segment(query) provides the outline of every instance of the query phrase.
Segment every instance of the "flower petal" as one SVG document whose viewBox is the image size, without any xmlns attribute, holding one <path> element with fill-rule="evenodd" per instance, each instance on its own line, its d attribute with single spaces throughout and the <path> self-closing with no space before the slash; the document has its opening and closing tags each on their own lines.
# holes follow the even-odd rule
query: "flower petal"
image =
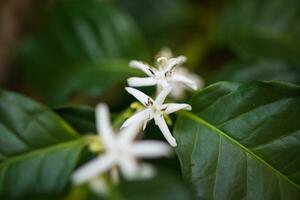
<svg viewBox="0 0 300 200">
<path fill-rule="evenodd" d="M 168 142 L 171 146 L 176 147 L 177 145 L 176 140 L 172 135 L 163 117 L 161 116 L 159 117 L 155 117 L 155 122 L 158 126 L 162 132 L 164 136 Z"/>
<path fill-rule="evenodd" d="M 97 178 L 95 179 L 94 179 L 90 181 L 89 182 L 89 186 L 92 191 L 99 195 L 102 195 L 107 193 L 108 189 L 106 184 L 104 180 L 102 179 Z"/>
<path fill-rule="evenodd" d="M 94 178 L 102 173 L 106 171 L 115 163 L 115 159 L 112 155 L 108 154 L 103 154 L 101 157 L 93 159 L 83 166 L 76 170 L 72 176 L 72 181 L 76 184 L 80 184 L 90 180 Z"/>
<path fill-rule="evenodd" d="M 167 72 L 173 69 L 177 64 L 177 59 L 175 58 L 170 58 L 167 62 L 165 66 L 164 65 L 165 72 Z"/>
<path fill-rule="evenodd" d="M 163 104 L 162 109 L 162 110 L 165 114 L 169 114 L 177 111 L 182 109 L 187 110 L 191 110 L 192 108 L 189 104 L 173 103 L 166 103 L 168 104 Z"/>
<path fill-rule="evenodd" d="M 127 82 L 129 86 L 134 87 L 150 86 L 152 86 L 156 84 L 157 83 L 155 79 L 152 77 L 142 77 L 144 78 L 137 77 L 134 77 L 127 79 Z"/>
<path fill-rule="evenodd" d="M 151 77 L 155 75 L 156 69 L 155 69 L 144 63 L 140 61 L 139 61 L 134 60 L 130 62 L 129 65 L 131 67 L 142 70 L 145 73 L 149 76 Z"/>
<path fill-rule="evenodd" d="M 193 81 L 185 76 L 178 74 L 174 73 L 176 74 L 172 74 L 172 76 L 167 80 L 175 82 L 181 82 L 194 90 L 197 90 L 198 88 L 198 83 L 195 81 Z"/>
<path fill-rule="evenodd" d="M 114 146 L 114 140 L 115 140 L 112 128 L 110 122 L 110 116 L 108 108 L 106 104 L 101 103 L 97 105 L 96 110 L 96 124 L 97 130 L 105 146 L 108 147 Z"/>
<path fill-rule="evenodd" d="M 122 174 L 126 179 L 130 180 L 134 179 L 137 175 L 138 169 L 138 164 L 135 159 L 129 156 L 122 156 L 120 160 L 119 158 L 119 163 L 120 169 L 122 173 Z"/>
<path fill-rule="evenodd" d="M 143 123 L 140 122 L 132 124 L 125 128 L 120 131 L 118 139 L 118 144 L 121 146 L 125 145 L 126 148 L 127 144 L 131 142 L 138 134 L 141 131 Z"/>
<path fill-rule="evenodd" d="M 144 109 L 135 113 L 122 124 L 121 129 L 129 126 L 133 124 L 140 123 L 144 123 L 145 120 L 149 119 L 150 115 L 150 109 L 146 109 L 148 108 Z"/>
<path fill-rule="evenodd" d="M 132 95 L 145 106 L 146 106 L 150 103 L 154 104 L 152 103 L 154 102 L 152 98 L 140 91 L 136 89 L 129 87 L 125 87 L 126 91 L 130 94 Z"/>
<path fill-rule="evenodd" d="M 152 165 L 144 163 L 140 164 L 139 165 L 138 170 L 136 175 L 136 179 L 143 180 L 148 179 L 154 177 L 156 173 L 156 169 Z"/>
<path fill-rule="evenodd" d="M 171 92 L 172 88 L 173 87 L 166 87 L 168 88 L 164 88 L 158 95 L 155 101 L 155 103 L 159 106 L 161 106 L 170 92 Z"/>
<path fill-rule="evenodd" d="M 170 58 L 168 61 L 168 62 L 164 68 L 166 72 L 172 70 L 176 65 L 180 65 L 184 63 L 186 61 L 186 57 L 184 56 L 179 56 L 175 58 Z"/>
<path fill-rule="evenodd" d="M 158 141 L 150 140 L 148 140 L 144 141 L 134 142 L 130 148 L 130 153 L 131 151 L 132 155 L 138 158 L 155 158 L 163 156 L 167 156 L 171 154 L 172 150 L 168 144 L 166 143 Z"/>
</svg>

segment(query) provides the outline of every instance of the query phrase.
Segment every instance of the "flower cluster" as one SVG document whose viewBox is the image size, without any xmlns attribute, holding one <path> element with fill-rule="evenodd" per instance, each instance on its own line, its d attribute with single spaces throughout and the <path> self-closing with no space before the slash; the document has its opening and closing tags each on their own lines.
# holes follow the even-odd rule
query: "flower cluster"
<svg viewBox="0 0 300 200">
<path fill-rule="evenodd" d="M 88 183 L 93 190 L 98 193 L 102 193 L 106 191 L 106 183 L 107 177 L 104 173 L 108 172 L 110 181 L 116 184 L 119 180 L 119 171 L 125 179 L 147 178 L 153 176 L 155 172 L 154 168 L 148 164 L 139 162 L 138 159 L 147 158 L 155 158 L 163 156 L 168 156 L 173 151 L 165 142 L 149 140 L 135 141 L 136 136 L 140 133 L 140 131 L 145 129 L 148 121 L 154 119 L 155 123 L 159 128 L 170 145 L 176 147 L 176 140 L 172 135 L 164 118 L 164 116 L 182 109 L 191 110 L 191 105 L 182 103 L 163 103 L 169 94 L 172 94 L 175 85 L 179 89 L 178 84 L 183 84 L 195 90 L 199 87 L 199 81 L 190 78 L 180 71 L 176 70 L 186 59 L 183 55 L 175 58 L 160 56 L 157 60 L 158 67 L 156 68 L 150 66 L 139 61 L 131 61 L 129 66 L 143 70 L 149 77 L 142 78 L 138 77 L 129 78 L 128 83 L 130 87 L 125 88 L 127 92 L 135 97 L 144 107 L 138 111 L 124 122 L 119 131 L 114 131 L 110 123 L 110 118 L 108 108 L 105 104 L 100 103 L 96 108 L 96 126 L 98 134 L 96 141 L 96 149 L 95 142 L 91 143 L 90 148 L 95 152 L 100 153 L 97 157 L 75 171 L 72 178 L 74 184 Z M 148 86 L 157 85 L 157 97 L 154 99 L 140 91 L 132 87 Z"/>
</svg>

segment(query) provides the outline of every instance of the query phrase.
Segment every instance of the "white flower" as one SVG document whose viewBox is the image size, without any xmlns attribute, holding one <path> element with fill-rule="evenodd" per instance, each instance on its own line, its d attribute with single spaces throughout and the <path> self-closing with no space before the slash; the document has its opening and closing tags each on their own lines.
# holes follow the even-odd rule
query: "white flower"
<svg viewBox="0 0 300 200">
<path fill-rule="evenodd" d="M 204 85 L 204 81 L 199 75 L 195 73 L 189 72 L 187 68 L 181 65 L 179 65 L 173 70 L 173 74 L 177 74 L 185 77 L 191 81 L 196 85 L 198 89 L 203 87 Z M 170 82 L 170 84 L 173 89 L 170 94 L 170 97 L 174 99 L 182 99 L 185 95 L 185 90 L 188 89 L 194 89 L 190 87 L 186 87 L 186 85 L 181 82 L 176 82 L 172 81 L 174 82 Z M 157 58 L 162 57 L 169 59 L 173 57 L 173 53 L 172 52 L 169 48 L 165 47 L 156 55 Z M 157 63 L 158 65 L 160 64 L 158 63 Z"/>
<path fill-rule="evenodd" d="M 193 82 L 194 82 L 198 89 L 203 87 L 204 86 L 204 82 L 202 78 L 195 73 L 193 73 L 189 72 L 186 68 L 179 66 L 175 69 L 174 73 L 179 74 L 187 78 Z M 171 98 L 176 99 L 181 99 L 186 96 L 185 95 L 186 86 L 183 84 L 179 82 L 171 82 L 170 84 L 173 89 L 170 94 Z M 191 89 L 193 88 L 189 88 L 187 89 Z"/>
<path fill-rule="evenodd" d="M 157 85 L 158 91 L 159 93 L 163 89 L 170 86 L 175 89 L 174 92 L 179 93 L 178 90 L 182 91 L 182 89 L 184 90 L 186 86 L 191 89 L 196 90 L 200 87 L 202 82 L 200 78 L 195 74 L 188 73 L 187 70 L 181 70 L 185 68 L 179 67 L 182 69 L 176 69 L 186 61 L 186 57 L 182 56 L 179 56 L 175 58 L 161 56 L 157 58 L 157 63 L 158 67 L 156 68 L 150 66 L 150 65 L 143 63 L 139 61 L 131 61 L 129 64 L 131 67 L 139 69 L 145 73 L 150 77 L 132 77 L 127 80 L 129 86 L 133 87 L 137 87 Z M 178 89 L 177 86 L 181 86 Z M 171 95 L 176 96 L 177 95 Z M 165 54 L 168 55 L 170 54 Z"/>
<path fill-rule="evenodd" d="M 153 170 L 149 165 L 143 164 L 139 164 L 137 161 L 138 158 L 153 158 L 170 155 L 171 151 L 170 147 L 166 144 L 162 142 L 149 140 L 134 142 L 134 139 L 141 129 L 141 125 L 135 124 L 124 129 L 117 135 L 114 134 L 110 122 L 109 112 L 107 106 L 103 104 L 99 104 L 96 109 L 96 124 L 99 135 L 104 146 L 104 153 L 100 155 L 75 171 L 72 177 L 73 183 L 78 184 L 88 182 L 92 188 L 95 188 L 101 191 L 102 183 L 96 179 L 101 174 L 110 170 L 113 179 L 119 175 L 114 175 L 118 166 L 123 176 L 128 179 L 139 178 L 153 175 Z"/>
<path fill-rule="evenodd" d="M 134 88 L 126 87 L 127 92 L 134 96 L 137 100 L 141 102 L 146 108 L 142 109 L 125 121 L 122 127 L 127 127 L 133 125 L 131 124 L 136 124 L 143 123 L 145 128 L 148 121 L 154 119 L 155 123 L 161 130 L 164 136 L 171 146 L 175 147 L 177 146 L 175 138 L 172 135 L 164 119 L 164 116 L 182 109 L 191 110 L 191 106 L 188 104 L 169 103 L 163 104 L 164 101 L 168 94 L 171 92 L 172 88 L 168 87 L 162 90 L 155 100 L 155 102 L 153 99 L 142 92 Z"/>
</svg>

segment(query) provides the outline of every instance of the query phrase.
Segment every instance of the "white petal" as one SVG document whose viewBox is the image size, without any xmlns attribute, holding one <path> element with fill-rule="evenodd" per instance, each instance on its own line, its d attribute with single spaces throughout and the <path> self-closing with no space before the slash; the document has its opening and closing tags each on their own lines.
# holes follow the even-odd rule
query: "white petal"
<svg viewBox="0 0 300 200">
<path fill-rule="evenodd" d="M 148 123 L 148 121 L 152 119 L 152 117 L 150 117 L 150 118 L 145 120 L 143 124 L 143 132 L 146 128 Z"/>
<path fill-rule="evenodd" d="M 103 104 L 101 103 L 97 105 L 96 110 L 96 124 L 97 130 L 103 142 L 106 147 L 112 147 L 114 143 L 115 138 L 114 137 L 112 128 L 110 122 L 110 117 L 108 108 L 106 104 Z"/>
<path fill-rule="evenodd" d="M 167 63 L 165 67 L 164 68 L 166 72 L 172 70 L 176 65 L 180 65 L 184 63 L 186 61 L 186 57 L 184 56 L 180 56 L 176 58 L 170 58 Z"/>
<path fill-rule="evenodd" d="M 171 103 L 166 103 L 168 104 L 164 104 L 162 107 L 162 109 L 165 114 L 169 114 L 177 111 L 182 109 L 187 110 L 191 110 L 192 108 L 189 104 Z"/>
<path fill-rule="evenodd" d="M 155 122 L 158 126 L 162 132 L 164 136 L 168 142 L 171 146 L 176 147 L 177 145 L 176 140 L 172 135 L 163 117 L 159 116 L 161 117 L 155 117 Z"/>
<path fill-rule="evenodd" d="M 130 180 L 134 179 L 137 175 L 138 169 L 138 165 L 135 159 L 134 158 L 127 156 L 122 156 L 121 160 L 120 158 L 119 160 L 119 164 L 122 174 L 126 179 Z"/>
<path fill-rule="evenodd" d="M 184 98 L 185 96 L 185 89 L 186 89 L 184 84 L 175 82 L 171 82 L 171 85 L 173 89 L 172 90 L 170 94 L 170 97 L 175 100 L 180 100 Z"/>
<path fill-rule="evenodd" d="M 153 99 L 147 95 L 140 91 L 136 89 L 129 87 L 125 87 L 126 91 L 130 94 L 132 95 L 145 106 L 147 106 L 148 103 L 153 103 Z"/>
<path fill-rule="evenodd" d="M 150 119 L 151 115 L 150 117 L 150 111 L 151 113 L 150 109 L 146 108 L 147 109 L 144 109 L 135 113 L 122 124 L 121 129 L 129 126 L 133 124 L 139 123 L 143 123 L 146 121 L 144 120 Z"/>
<path fill-rule="evenodd" d="M 122 130 L 119 134 L 118 140 L 118 144 L 122 146 L 127 144 L 131 142 L 138 134 L 141 130 L 143 123 L 139 122 L 141 123 L 136 123 L 132 124 L 129 126 L 123 129 Z"/>
<path fill-rule="evenodd" d="M 155 79 L 151 77 L 142 77 L 144 78 L 137 77 L 133 77 L 128 79 L 127 78 L 127 82 L 129 86 L 134 87 L 152 86 L 156 84 L 157 83 Z"/>
<path fill-rule="evenodd" d="M 186 57 L 181 55 L 182 56 L 179 56 L 175 59 L 177 59 L 177 65 L 180 65 L 184 63 L 185 61 L 186 63 L 187 58 Z"/>
<path fill-rule="evenodd" d="M 172 88 L 170 87 L 166 87 L 168 88 L 163 89 L 159 94 L 156 99 L 155 102 L 158 106 L 161 106 L 170 92 L 171 92 Z"/>
<path fill-rule="evenodd" d="M 134 142 L 130 148 L 130 153 L 131 151 L 132 155 L 138 158 L 155 158 L 163 156 L 169 156 L 172 151 L 172 150 L 168 144 L 166 143 L 158 141 L 150 140 L 148 140 L 144 141 Z"/>
<path fill-rule="evenodd" d="M 134 60 L 130 62 L 129 65 L 131 67 L 136 68 L 141 70 L 149 76 L 154 76 L 155 74 L 155 72 L 156 70 L 148 65 L 143 63 L 143 62 L 138 61 Z"/>
<path fill-rule="evenodd" d="M 143 163 L 139 165 L 136 177 L 136 179 L 142 180 L 145 179 L 149 179 L 155 176 L 156 172 L 156 170 L 152 165 L 144 163 Z"/>
<path fill-rule="evenodd" d="M 197 90 L 198 88 L 198 83 L 195 81 L 190 80 L 190 79 L 185 76 L 178 74 L 172 74 L 172 76 L 167 80 L 175 82 L 181 82 L 194 90 Z"/>
<path fill-rule="evenodd" d="M 98 179 L 94 179 L 90 181 L 89 182 L 89 186 L 92 191 L 99 195 L 103 195 L 107 193 L 107 188 L 108 190 L 106 183 L 105 184 L 104 180 L 97 178 Z"/>
<path fill-rule="evenodd" d="M 170 58 L 164 68 L 165 70 L 165 72 L 172 70 L 177 64 L 177 59 L 175 58 Z"/>
<path fill-rule="evenodd" d="M 93 159 L 86 164 L 76 170 L 72 176 L 72 181 L 76 184 L 80 184 L 92 179 L 104 172 L 108 170 L 115 162 L 115 158 L 109 154 L 105 154 L 101 156 L 101 157 Z"/>
</svg>

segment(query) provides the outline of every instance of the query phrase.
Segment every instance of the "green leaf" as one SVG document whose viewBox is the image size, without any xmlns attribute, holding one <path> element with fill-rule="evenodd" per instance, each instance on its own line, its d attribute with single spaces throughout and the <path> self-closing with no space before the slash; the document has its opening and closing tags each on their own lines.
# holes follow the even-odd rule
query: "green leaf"
<svg viewBox="0 0 300 200">
<path fill-rule="evenodd" d="M 173 172 L 170 172 L 170 170 L 163 170 L 159 169 L 157 175 L 152 179 L 147 180 L 131 181 L 126 181 L 122 182 L 118 188 L 119 193 L 121 193 L 117 196 L 121 199 L 119 196 L 123 196 L 125 200 L 126 199 L 135 200 L 141 200 L 139 199 L 148 200 L 163 200 L 167 199 L 178 200 L 189 200 L 194 199 L 193 194 L 191 190 L 185 182 Z M 115 197 L 111 199 L 116 199 Z"/>
<path fill-rule="evenodd" d="M 31 87 L 41 95 L 48 103 L 55 104 L 63 102 L 72 95 L 77 93 L 81 93 L 92 96 L 101 94 L 113 85 L 125 80 L 129 76 L 134 74 L 135 70 L 129 68 L 128 63 L 130 59 L 148 59 L 148 53 L 143 40 L 138 30 L 130 17 L 121 11 L 103 2 L 88 0 L 76 0 L 71 2 L 67 1 L 60 1 L 47 13 L 44 24 L 40 32 L 27 40 L 21 45 L 19 58 L 23 66 L 25 76 Z"/>
<path fill-rule="evenodd" d="M 73 129 L 63 120 L 49 109 L 35 102 L 17 94 L 4 91 L 0 91 L 0 156 L 1 160 L 0 165 L 0 199 L 20 199 L 25 197 L 30 197 L 44 195 L 55 195 L 61 193 L 65 188 L 69 180 L 70 174 L 75 167 L 85 143 Z"/>
<path fill-rule="evenodd" d="M 300 69 L 296 66 L 294 66 L 285 61 L 273 60 L 260 60 L 253 62 L 243 62 L 237 61 L 226 64 L 222 70 L 214 77 L 213 82 L 224 81 L 247 82 L 257 80 L 270 80 L 283 81 L 300 84 Z"/>
<path fill-rule="evenodd" d="M 191 101 L 194 113 L 183 112 L 177 121 L 174 134 L 178 142 L 177 153 L 179 157 L 184 177 L 193 184 L 199 198 L 206 199 L 300 199 L 300 125 L 299 121 L 300 115 L 300 87 L 290 84 L 275 82 L 259 82 L 244 84 L 221 82 L 210 86 L 196 94 Z"/>
<path fill-rule="evenodd" d="M 220 18 L 219 30 L 216 37 L 222 42 L 233 48 L 237 54 L 243 57 L 249 57 L 262 58 L 266 57 L 277 58 L 286 58 L 294 62 L 300 63 L 300 51 L 299 47 L 300 43 L 300 14 L 300 1 L 296 0 L 266 0 L 262 1 L 258 0 L 244 1 L 229 0 L 226 5 L 223 13 Z"/>
<path fill-rule="evenodd" d="M 77 131 L 80 133 L 96 133 L 95 118 L 95 114 L 94 109 L 88 106 L 78 105 L 80 106 L 65 106 L 54 108 L 54 111 L 66 121 Z"/>
<path fill-rule="evenodd" d="M 169 45 L 171 44 L 178 48 L 178 39 L 180 35 L 184 32 L 193 19 L 191 16 L 192 12 L 191 6 L 185 1 L 181 0 L 160 0 L 159 3 L 151 0 L 143 0 L 142 4 L 139 0 L 117 0 L 117 2 L 131 14 L 136 21 L 141 30 L 145 35 L 149 41 L 151 41 L 150 45 L 154 51 L 159 51 L 162 45 Z"/>
</svg>

